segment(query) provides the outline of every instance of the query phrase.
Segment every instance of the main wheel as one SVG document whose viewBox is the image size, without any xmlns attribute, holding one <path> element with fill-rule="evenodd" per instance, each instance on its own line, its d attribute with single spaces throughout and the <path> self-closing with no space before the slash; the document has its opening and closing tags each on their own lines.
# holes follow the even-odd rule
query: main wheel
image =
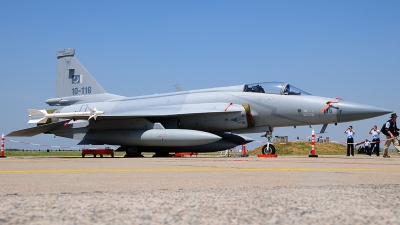
<svg viewBox="0 0 400 225">
<path fill-rule="evenodd" d="M 127 146 L 126 155 L 128 157 L 136 157 L 140 155 L 141 155 L 141 151 L 140 151 L 139 147 L 133 146 L 129 146 L 128 148 Z"/>
<path fill-rule="evenodd" d="M 262 154 L 275 154 L 275 147 L 271 144 L 270 143 L 268 147 L 268 143 L 267 145 L 264 145 L 262 149 Z"/>
</svg>

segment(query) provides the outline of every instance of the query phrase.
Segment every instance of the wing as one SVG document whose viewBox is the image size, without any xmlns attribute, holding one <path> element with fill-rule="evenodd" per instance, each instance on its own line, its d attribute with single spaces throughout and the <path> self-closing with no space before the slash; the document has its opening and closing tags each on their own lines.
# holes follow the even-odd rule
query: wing
<svg viewBox="0 0 400 225">
<path fill-rule="evenodd" d="M 78 120 L 82 122 L 87 121 L 84 126 L 88 129 L 152 129 L 153 126 L 156 119 L 160 120 L 177 119 L 189 118 L 185 121 L 193 121 L 191 116 L 204 115 L 208 115 L 210 122 L 212 118 L 220 118 L 219 115 L 227 114 L 232 115 L 231 123 L 235 126 L 247 126 L 246 121 L 242 121 L 243 114 L 247 111 L 242 104 L 241 105 L 230 103 L 202 103 L 200 104 L 182 104 L 162 106 L 146 107 L 133 107 L 135 108 L 123 107 L 114 109 L 110 112 L 106 112 L 95 119 L 91 120 L 90 118 L 93 118 L 92 112 L 82 112 L 86 115 L 78 115 L 79 112 L 67 112 L 46 114 L 38 110 L 30 110 L 29 112 L 34 115 L 32 119 L 39 121 L 47 121 L 47 118 L 54 118 Z M 7 135 L 8 136 L 28 137 L 43 133 L 53 133 L 61 130 L 75 128 L 75 127 L 69 124 L 64 128 L 65 121 L 61 121 L 59 122 L 51 123 L 12 132 Z M 210 126 L 214 126 L 217 124 L 210 124 Z M 173 126 L 176 126 L 175 122 Z"/>
<path fill-rule="evenodd" d="M 48 118 L 73 119 L 76 120 L 89 120 L 93 118 L 97 120 L 130 119 L 135 118 L 169 118 L 179 116 L 185 116 L 199 114 L 209 114 L 232 113 L 243 112 L 244 110 L 243 106 L 241 105 L 230 103 L 200 103 L 198 104 L 177 104 L 173 105 L 133 107 L 124 104 L 120 104 L 115 107 L 101 111 L 97 110 L 96 108 L 92 109 L 88 107 L 90 111 L 80 111 L 80 105 L 76 106 L 65 107 L 61 112 L 52 113 L 48 113 L 44 110 L 28 110 L 30 114 L 30 118 L 29 123 L 45 123 Z"/>
<path fill-rule="evenodd" d="M 218 114 L 235 113 L 242 112 L 246 109 L 241 105 L 230 103 L 201 103 L 199 104 L 182 104 L 161 106 L 147 107 L 143 107 L 127 108 L 123 107 L 119 108 L 114 108 L 112 112 L 110 113 L 107 112 L 97 117 L 97 120 L 122 119 L 133 118 L 152 118 L 150 117 L 166 118 L 180 116 L 185 116 L 207 114 Z"/>
</svg>

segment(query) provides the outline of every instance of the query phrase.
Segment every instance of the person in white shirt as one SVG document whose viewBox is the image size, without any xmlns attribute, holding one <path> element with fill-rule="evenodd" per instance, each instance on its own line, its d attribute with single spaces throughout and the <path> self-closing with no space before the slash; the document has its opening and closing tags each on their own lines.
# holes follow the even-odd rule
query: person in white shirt
<svg viewBox="0 0 400 225">
<path fill-rule="evenodd" d="M 351 155 L 354 156 L 354 135 L 355 133 L 352 126 L 349 126 L 344 132 L 346 135 L 347 133 L 347 156 L 350 156 L 350 149 L 351 151 Z"/>
<path fill-rule="evenodd" d="M 365 151 L 367 155 L 371 156 L 371 152 L 370 143 L 368 139 L 366 139 L 364 143 L 364 145 Z"/>
<path fill-rule="evenodd" d="M 369 132 L 372 136 L 371 151 L 371 155 L 373 151 L 376 155 L 377 156 L 379 156 L 380 150 L 380 130 L 377 129 L 377 125 L 374 125 L 374 126 Z"/>
</svg>

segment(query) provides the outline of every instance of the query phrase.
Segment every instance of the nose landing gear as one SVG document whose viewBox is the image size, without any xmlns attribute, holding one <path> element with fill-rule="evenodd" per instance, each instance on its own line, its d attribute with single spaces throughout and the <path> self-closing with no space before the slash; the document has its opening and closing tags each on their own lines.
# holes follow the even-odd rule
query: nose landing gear
<svg viewBox="0 0 400 225">
<path fill-rule="evenodd" d="M 274 138 L 272 136 L 272 131 L 268 131 L 263 135 L 262 136 L 262 137 L 266 137 L 268 141 L 267 144 L 262 147 L 262 154 L 275 154 L 276 152 L 275 148 L 273 144 Z"/>
</svg>

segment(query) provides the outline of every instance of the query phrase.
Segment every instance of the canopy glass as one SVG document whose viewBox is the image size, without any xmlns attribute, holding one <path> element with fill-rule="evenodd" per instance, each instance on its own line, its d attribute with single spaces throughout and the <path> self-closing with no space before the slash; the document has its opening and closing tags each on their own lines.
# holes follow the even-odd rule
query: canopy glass
<svg viewBox="0 0 400 225">
<path fill-rule="evenodd" d="M 244 86 L 244 92 L 255 92 L 272 94 L 289 95 L 311 95 L 311 94 L 291 85 L 287 83 L 281 82 L 263 82 L 265 83 L 260 83 L 248 84 Z"/>
</svg>

